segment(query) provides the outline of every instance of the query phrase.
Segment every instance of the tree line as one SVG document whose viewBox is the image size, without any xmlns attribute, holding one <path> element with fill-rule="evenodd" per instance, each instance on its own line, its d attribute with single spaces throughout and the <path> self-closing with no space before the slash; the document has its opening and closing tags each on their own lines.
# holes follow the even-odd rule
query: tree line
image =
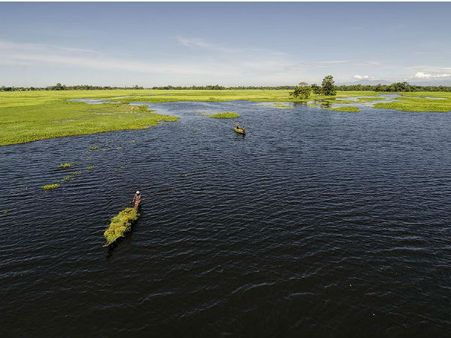
<svg viewBox="0 0 451 338">
<path fill-rule="evenodd" d="M 301 82 L 296 86 L 292 92 L 290 92 L 290 96 L 301 99 L 305 99 L 309 98 L 312 92 L 315 94 L 329 96 L 336 96 L 336 88 L 334 80 L 332 75 L 326 75 L 322 81 L 321 86 L 314 84 L 310 85 L 305 82 Z"/>
<path fill-rule="evenodd" d="M 144 87 L 136 85 L 131 87 L 107 86 L 83 85 L 76 85 L 68 86 L 58 83 L 54 86 L 40 87 L 25 87 L 3 86 L 0 87 L 0 91 L 37 91 L 46 90 L 50 91 L 57 90 L 101 90 L 124 89 L 144 89 Z"/>
<path fill-rule="evenodd" d="M 298 86 L 233 86 L 228 87 L 219 85 L 194 86 L 157 86 L 146 88 L 137 85 L 129 87 L 123 86 L 106 86 L 84 85 L 77 85 L 67 86 L 60 83 L 53 86 L 41 87 L 26 87 L 0 86 L 0 92 L 15 91 L 55 90 L 101 90 L 124 89 L 150 89 L 173 90 L 232 90 L 253 89 L 272 90 L 270 89 L 292 90 L 298 94 L 292 94 L 295 97 L 305 96 L 307 92 L 311 93 L 329 95 L 337 91 L 367 91 L 390 92 L 404 92 L 427 91 L 436 91 L 451 92 L 451 86 L 424 86 L 412 85 L 406 82 L 398 82 L 390 84 L 362 85 L 363 84 L 343 85 L 335 85 L 332 75 L 327 75 L 326 87 L 323 86 L 324 78 L 322 85 L 312 84 L 310 85 L 302 81 Z"/>
<path fill-rule="evenodd" d="M 388 92 L 405 92 L 428 91 L 438 91 L 451 92 L 451 87 L 447 86 L 420 86 L 412 85 L 407 82 L 398 82 L 387 85 L 380 84 L 374 85 L 362 85 L 358 84 L 352 85 L 343 85 L 339 86 L 335 85 L 332 75 L 328 75 L 323 80 L 321 86 L 314 84 L 309 85 L 308 83 L 302 82 L 295 86 L 292 92 L 290 92 L 290 96 L 301 99 L 305 99 L 309 98 L 312 92 L 319 95 L 332 96 L 336 95 L 336 91 L 365 91 Z"/>
<path fill-rule="evenodd" d="M 451 92 L 451 86 L 442 86 L 444 85 L 436 86 L 413 85 L 406 82 L 397 82 L 390 84 L 364 85 L 361 84 L 336 86 L 337 90 L 344 91 L 367 91 L 390 92 L 406 92 L 429 91 L 436 91 Z"/>
</svg>

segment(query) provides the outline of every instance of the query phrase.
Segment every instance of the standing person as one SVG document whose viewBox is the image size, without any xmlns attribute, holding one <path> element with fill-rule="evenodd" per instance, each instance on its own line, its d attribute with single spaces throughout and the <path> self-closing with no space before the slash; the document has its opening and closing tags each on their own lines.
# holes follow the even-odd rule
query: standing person
<svg viewBox="0 0 451 338">
<path fill-rule="evenodd" d="M 138 209 L 140 206 L 142 199 L 142 197 L 140 191 L 136 191 L 136 192 L 133 198 L 132 203 L 133 207 L 136 209 Z"/>
</svg>

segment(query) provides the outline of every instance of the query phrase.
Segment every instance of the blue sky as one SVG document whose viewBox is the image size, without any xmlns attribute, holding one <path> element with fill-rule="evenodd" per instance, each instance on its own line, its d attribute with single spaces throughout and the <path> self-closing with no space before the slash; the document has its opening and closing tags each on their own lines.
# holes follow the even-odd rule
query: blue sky
<svg viewBox="0 0 451 338">
<path fill-rule="evenodd" d="M 211 84 L 234 85 L 277 85 L 294 84 L 300 81 L 319 82 L 326 74 L 332 74 L 339 83 L 370 80 L 401 81 L 435 83 L 451 80 L 451 3 L 0 3 L 0 85 L 44 86 L 60 82 L 68 84 L 133 85 L 153 86 L 160 85 L 196 85 Z"/>
</svg>

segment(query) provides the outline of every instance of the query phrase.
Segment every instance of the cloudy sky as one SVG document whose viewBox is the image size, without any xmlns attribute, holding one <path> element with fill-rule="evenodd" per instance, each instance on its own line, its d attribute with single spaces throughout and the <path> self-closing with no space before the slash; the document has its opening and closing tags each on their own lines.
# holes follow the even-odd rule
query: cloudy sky
<svg viewBox="0 0 451 338">
<path fill-rule="evenodd" d="M 431 83 L 451 82 L 451 3 L 194 3 L 0 3 L 0 85 L 31 86 L 44 86 L 60 82 L 68 84 L 131 85 L 155 86 L 160 85 L 200 85 L 211 84 L 234 85 L 281 85 L 294 84 L 300 81 L 319 82 L 324 75 L 333 74 L 338 83 L 374 80 Z"/>
</svg>

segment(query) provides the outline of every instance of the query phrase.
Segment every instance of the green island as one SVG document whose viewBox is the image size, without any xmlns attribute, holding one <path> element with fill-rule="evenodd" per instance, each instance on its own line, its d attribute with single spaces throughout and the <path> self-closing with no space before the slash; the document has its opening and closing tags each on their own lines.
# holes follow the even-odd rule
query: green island
<svg viewBox="0 0 451 338">
<path fill-rule="evenodd" d="M 219 112 L 221 113 L 216 113 L 208 115 L 208 117 L 218 119 L 231 119 L 240 117 L 240 114 L 239 114 L 235 112 Z"/>
<path fill-rule="evenodd" d="M 330 110 L 342 112 L 359 112 L 360 110 L 361 109 L 355 106 L 343 106 L 339 107 L 329 108 Z"/>
</svg>

